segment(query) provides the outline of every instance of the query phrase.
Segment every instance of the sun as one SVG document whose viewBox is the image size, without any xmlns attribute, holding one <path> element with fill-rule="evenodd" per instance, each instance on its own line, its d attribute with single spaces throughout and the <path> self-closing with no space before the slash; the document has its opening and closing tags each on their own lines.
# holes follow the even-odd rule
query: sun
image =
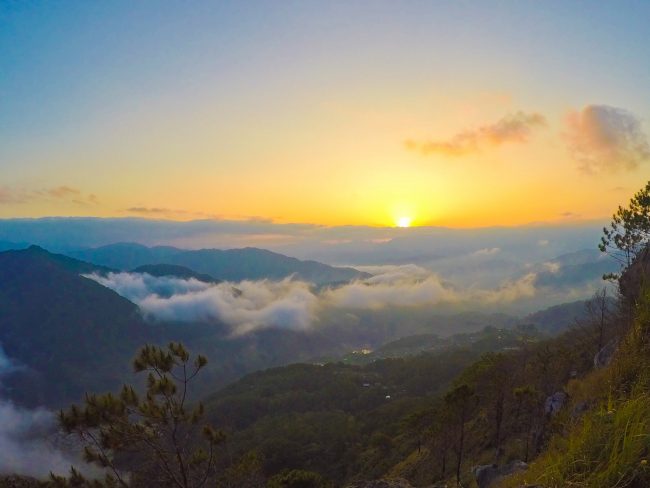
<svg viewBox="0 0 650 488">
<path fill-rule="evenodd" d="M 408 216 L 402 216 L 397 218 L 396 223 L 397 227 L 403 228 L 407 228 L 411 226 L 413 219 L 412 217 Z"/>
</svg>

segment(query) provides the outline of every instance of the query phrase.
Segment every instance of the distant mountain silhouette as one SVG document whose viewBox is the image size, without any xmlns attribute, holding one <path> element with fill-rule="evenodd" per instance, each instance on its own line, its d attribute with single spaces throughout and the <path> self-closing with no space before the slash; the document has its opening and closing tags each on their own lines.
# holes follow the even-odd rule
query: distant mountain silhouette
<svg viewBox="0 0 650 488">
<path fill-rule="evenodd" d="M 143 265 L 169 263 L 168 258 L 183 251 L 177 248 L 166 246 L 149 247 L 135 243 L 118 243 L 110 245 L 66 252 L 69 256 L 89 262 L 125 271 L 133 269 Z"/>
<path fill-rule="evenodd" d="M 320 285 L 345 282 L 356 279 L 368 278 L 370 275 L 351 268 L 335 267 L 314 261 L 303 261 L 266 250 L 254 248 L 223 250 L 214 249 L 192 250 L 183 250 L 171 247 L 149 247 L 131 243 L 120 243 L 96 248 L 70 252 L 70 256 L 97 264 L 123 270 L 129 270 L 150 264 L 172 264 L 186 267 L 198 273 L 207 274 L 220 280 L 233 281 L 267 279 L 280 280 L 291 276 Z"/>
<path fill-rule="evenodd" d="M 617 262 L 606 255 L 597 250 L 583 250 L 562 255 L 555 258 L 545 265 L 538 265 L 536 269 L 537 273 L 536 285 L 560 288 L 563 287 L 575 287 L 584 285 L 595 280 L 600 280 L 604 274 L 610 273 L 618 271 L 619 266 Z"/>
<path fill-rule="evenodd" d="M 14 242 L 10 241 L 0 240 L 0 252 L 10 250 L 18 250 L 27 248 L 29 245 L 28 243 L 20 242 Z"/>
<path fill-rule="evenodd" d="M 581 300 L 557 305 L 532 313 L 522 319 L 522 323 L 532 324 L 538 327 L 540 331 L 550 334 L 557 334 L 565 331 L 576 324 L 576 322 L 587 318 L 587 301 Z"/>
</svg>

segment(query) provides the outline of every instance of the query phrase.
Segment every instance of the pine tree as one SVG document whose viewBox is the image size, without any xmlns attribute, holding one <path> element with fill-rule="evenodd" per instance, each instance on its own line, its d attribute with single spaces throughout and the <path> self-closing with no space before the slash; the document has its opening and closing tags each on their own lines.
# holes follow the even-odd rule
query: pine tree
<svg viewBox="0 0 650 488">
<path fill-rule="evenodd" d="M 59 423 L 67 433 L 76 435 L 84 443 L 84 461 L 103 468 L 106 473 L 103 480 L 88 480 L 73 468 L 68 478 L 52 475 L 52 481 L 60 487 L 128 487 L 147 486 L 189 488 L 200 488 L 215 479 L 214 466 L 217 446 L 224 441 L 224 434 L 201 422 L 204 411 L 201 402 L 191 408 L 188 404 L 188 386 L 208 361 L 200 354 L 191 362 L 189 352 L 179 343 L 170 343 L 166 349 L 147 345 L 140 350 L 133 363 L 135 373 L 147 373 L 146 392 L 141 398 L 132 386 L 125 385 L 119 394 L 87 394 L 83 406 L 72 405 L 67 411 L 60 411 Z"/>
</svg>

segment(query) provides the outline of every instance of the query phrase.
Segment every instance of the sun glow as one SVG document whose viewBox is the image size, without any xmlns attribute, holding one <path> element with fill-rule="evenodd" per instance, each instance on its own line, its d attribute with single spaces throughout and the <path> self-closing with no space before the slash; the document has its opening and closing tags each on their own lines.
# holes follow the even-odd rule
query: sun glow
<svg viewBox="0 0 650 488">
<path fill-rule="evenodd" d="M 397 218 L 396 222 L 396 226 L 402 228 L 406 228 L 411 226 L 413 219 L 412 217 L 406 216 L 402 216 Z"/>
</svg>

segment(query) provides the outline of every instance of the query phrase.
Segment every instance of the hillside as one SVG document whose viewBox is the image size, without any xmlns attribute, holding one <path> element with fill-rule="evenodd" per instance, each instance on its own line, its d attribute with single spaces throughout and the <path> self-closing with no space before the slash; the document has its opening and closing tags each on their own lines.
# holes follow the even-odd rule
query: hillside
<svg viewBox="0 0 650 488">
<path fill-rule="evenodd" d="M 428 407 L 443 393 L 457 374 L 487 351 L 523 347 L 538 340 L 534 330 L 487 328 L 475 334 L 457 337 L 457 342 L 434 352 L 406 358 L 377 360 L 361 367 L 336 363 L 321 365 L 297 364 L 251 374 L 205 400 L 206 413 L 214 424 L 224 428 L 230 433 L 229 447 L 236 458 L 254 449 L 262 456 L 265 473 L 270 476 L 285 469 L 314 470 L 339 485 L 343 482 L 359 476 L 376 477 L 382 474 L 406 452 L 411 441 L 404 443 L 403 424 L 404 416 Z"/>
<path fill-rule="evenodd" d="M 97 248 L 68 252 L 71 256 L 97 264 L 123 270 L 130 270 L 145 265 L 169 264 L 183 266 L 199 273 L 206 274 L 218 279 L 228 281 L 257 280 L 264 279 L 279 280 L 292 276 L 318 285 L 339 283 L 369 277 L 368 273 L 363 273 L 352 268 L 335 267 L 314 261 L 303 261 L 266 250 L 253 248 L 222 250 L 217 249 L 183 250 L 171 247 L 150 247 L 129 243 L 120 243 Z"/>
<path fill-rule="evenodd" d="M 145 265 L 167 263 L 169 257 L 182 251 L 177 248 L 169 246 L 161 246 L 149 247 L 135 243 L 116 243 L 99 247 L 67 251 L 67 255 L 89 262 L 123 271 L 130 270 Z"/>
<path fill-rule="evenodd" d="M 649 398 L 650 382 L 650 293 L 646 279 L 650 258 L 646 247 L 620 279 L 624 303 L 633 298 L 636 303 L 631 317 L 627 315 L 625 306 L 613 324 L 617 329 L 616 340 L 603 349 L 594 360 L 597 367 L 585 375 L 570 381 L 565 385 L 568 400 L 556 418 L 552 436 L 538 457 L 525 472 L 506 478 L 494 485 L 504 488 L 513 488 L 527 482 L 543 487 L 566 486 L 585 486 L 603 488 L 615 486 L 640 488 L 650 485 L 650 470 L 647 463 L 650 450 Z"/>
<path fill-rule="evenodd" d="M 618 269 L 618 263 L 612 259 L 595 249 L 588 249 L 562 255 L 555 258 L 550 262 L 536 268 L 537 276 L 537 285 L 560 288 L 561 287 L 578 287 L 585 284 L 599 280 L 605 274 L 616 272 Z"/>
<path fill-rule="evenodd" d="M 543 400 L 561 390 L 570 378 L 581 378 L 590 372 L 596 345 L 588 328 L 577 328 L 551 340 L 543 336 L 565 329 L 576 315 L 586 321 L 584 302 L 570 303 L 531 315 L 516 327 L 517 320 L 506 315 L 469 313 L 436 316 L 424 311 L 397 310 L 359 315 L 350 322 L 349 312 L 340 312 L 343 322 L 306 333 L 288 330 L 266 329 L 239 337 L 229 337 L 228 328 L 219 323 L 145 323 L 132 303 L 78 273 L 109 270 L 33 247 L 25 250 L 0 253 L 0 311 L 0 343 L 19 368 L 2 383 L 9 397 L 22 404 L 59 406 L 81 397 L 83 392 L 113 389 L 130 376 L 129 360 L 140 345 L 177 340 L 213 359 L 200 378 L 193 399 L 215 390 L 252 371 L 325 356 L 333 357 L 368 341 L 375 341 L 376 350 L 369 354 L 354 354 L 343 363 L 293 365 L 251 374 L 207 398 L 205 407 L 210 420 L 229 431 L 228 449 L 235 458 L 258 452 L 265 474 L 271 476 L 292 468 L 314 471 L 337 484 L 357 480 L 399 475 L 418 486 L 453 476 L 455 423 L 449 412 L 448 393 L 462 385 L 469 385 L 476 403 L 467 417 L 465 455 L 461 468 L 463 478 L 470 481 L 469 465 L 533 458 L 543 451 L 557 429 L 556 422 L 543 417 Z M 155 272 L 194 273 L 175 265 L 149 268 Z M 496 438 L 494 419 L 500 410 L 501 419 Z M 402 337 L 410 328 L 419 335 Z M 472 331 L 462 334 L 449 333 L 458 329 Z M 499 326 L 476 328 L 485 322 Z M 397 340 L 383 344 L 389 336 Z"/>
<path fill-rule="evenodd" d="M 91 280 L 81 277 L 78 273 L 96 270 L 96 266 L 90 265 L 62 256 L 50 254 L 40 248 L 30 246 L 28 250 L 0 252 L 0 342 L 8 356 L 17 363 L 16 373 L 2 380 L 13 399 L 29 404 L 57 405 L 72 398 L 79 398 L 89 389 L 114 387 L 127 375 L 129 359 L 138 346 L 150 339 L 146 325 L 142 322 L 136 306 L 112 291 Z"/>
<path fill-rule="evenodd" d="M 482 331 L 445 337 L 434 334 L 422 334 L 402 338 L 384 345 L 371 352 L 359 351 L 345 357 L 345 363 L 330 363 L 323 365 L 296 365 L 252 374 L 205 400 L 208 414 L 216 424 L 228 429 L 232 451 L 241 456 L 254 450 L 261 458 L 264 471 L 268 476 L 290 469 L 314 471 L 339 486 L 365 479 L 400 478 L 408 480 L 415 486 L 428 486 L 444 479 L 453 484 L 457 459 L 458 409 L 454 394 L 466 386 L 470 392 L 465 428 L 465 442 L 460 474 L 464 486 L 475 486 L 471 466 L 530 460 L 542 452 L 558 429 L 557 418 L 544 412 L 549 399 L 563 391 L 567 382 L 587 376 L 593 367 L 593 356 L 598 351 L 596 331 L 585 302 L 575 302 L 544 310 L 523 319 L 521 325 L 508 329 L 486 327 Z M 608 341 L 616 331 L 610 323 L 605 333 Z M 615 313 L 607 301 L 608 314 Z M 581 327 L 573 327 L 577 318 Z"/>
<path fill-rule="evenodd" d="M 20 250 L 29 247 L 29 244 L 25 243 L 20 243 L 2 240 L 0 240 L 0 252 L 11 250 Z"/>
<path fill-rule="evenodd" d="M 340 353 L 347 348 L 345 338 L 283 330 L 264 330 L 236 338 L 230 337 L 229 329 L 217 321 L 206 323 L 149 323 L 144 321 L 136 305 L 116 293 L 81 274 L 109 270 L 33 246 L 25 250 L 0 252 L 0 344 L 15 366 L 13 373 L 3 378 L 3 385 L 9 398 L 23 404 L 57 407 L 82 397 L 85 392 L 112 389 L 132 376 L 130 362 L 134 353 L 145 343 L 166 343 L 172 340 L 186 342 L 188 346 L 213 358 L 202 379 L 196 394 L 211 392 L 252 371 L 326 354 Z"/>
</svg>

